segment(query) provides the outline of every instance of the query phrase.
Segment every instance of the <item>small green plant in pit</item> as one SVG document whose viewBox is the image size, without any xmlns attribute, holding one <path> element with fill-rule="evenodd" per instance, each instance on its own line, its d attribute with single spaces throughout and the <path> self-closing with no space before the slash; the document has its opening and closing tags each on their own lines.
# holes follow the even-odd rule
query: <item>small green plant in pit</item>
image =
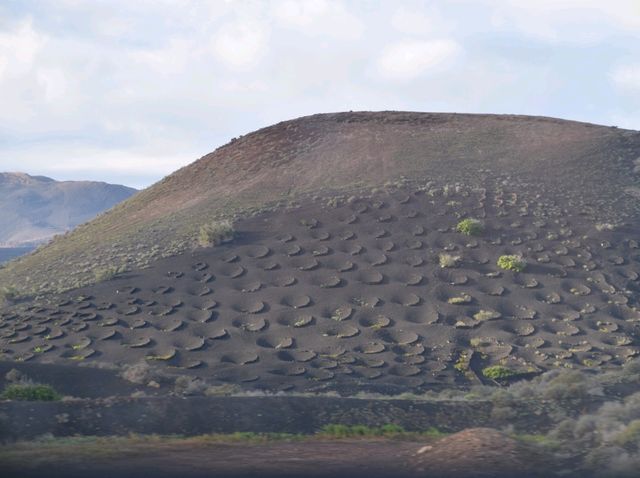
<svg viewBox="0 0 640 478">
<path fill-rule="evenodd" d="M 175 353 L 173 352 L 168 352 L 168 353 L 160 355 L 148 355 L 144 358 L 150 361 L 167 361 L 174 357 Z"/>
<path fill-rule="evenodd" d="M 472 297 L 470 295 L 466 294 L 462 294 L 459 296 L 451 297 L 446 301 L 450 304 L 456 305 L 467 304 L 471 302 L 472 301 Z"/>
<path fill-rule="evenodd" d="M 232 222 L 228 220 L 221 220 L 202 225 L 199 232 L 198 241 L 202 247 L 206 247 L 215 246 L 232 240 L 235 233 Z"/>
<path fill-rule="evenodd" d="M 469 371 L 469 363 L 471 358 L 471 354 L 464 351 L 459 353 L 460 354 L 457 360 L 454 365 L 455 369 L 462 373 L 465 373 Z"/>
<path fill-rule="evenodd" d="M 499 365 L 487 367 L 482 370 L 483 375 L 488 378 L 495 380 L 503 379 L 511 377 L 517 374 L 516 372 L 506 367 Z"/>
<path fill-rule="evenodd" d="M 441 268 L 455 268 L 458 264 L 462 257 L 444 253 L 439 255 L 439 264 Z"/>
<path fill-rule="evenodd" d="M 13 384 L 7 386 L 0 395 L 0 399 L 7 400 L 30 401 L 56 401 L 62 398 L 51 386 L 35 384 Z"/>
<path fill-rule="evenodd" d="M 491 320 L 499 318 L 501 314 L 496 311 L 490 310 L 480 310 L 480 311 L 475 314 L 474 314 L 473 318 L 478 321 L 484 321 Z"/>
<path fill-rule="evenodd" d="M 508 270 L 516 272 L 521 272 L 526 268 L 526 263 L 522 257 L 517 255 L 503 255 L 498 258 L 497 264 L 501 269 Z"/>
<path fill-rule="evenodd" d="M 484 226 L 482 222 L 476 219 L 467 218 L 459 222 L 456 227 L 456 231 L 466 235 L 473 236 L 481 234 L 484 229 Z"/>
</svg>

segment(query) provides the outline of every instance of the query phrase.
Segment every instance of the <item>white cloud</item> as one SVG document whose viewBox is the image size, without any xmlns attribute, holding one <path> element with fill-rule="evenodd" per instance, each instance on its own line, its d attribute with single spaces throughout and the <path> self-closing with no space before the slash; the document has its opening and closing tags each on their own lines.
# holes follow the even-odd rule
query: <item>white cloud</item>
<svg viewBox="0 0 640 478">
<path fill-rule="evenodd" d="M 42 89 L 45 102 L 50 103 L 64 102 L 68 89 L 68 83 L 64 71 L 56 68 L 39 68 L 36 72 L 36 78 Z"/>
<path fill-rule="evenodd" d="M 414 79 L 424 74 L 437 70 L 450 63 L 457 56 L 461 49 L 455 41 L 446 39 L 426 41 L 403 41 L 387 46 L 382 52 L 377 62 L 378 70 L 381 76 L 388 79 L 404 81 Z"/>
<path fill-rule="evenodd" d="M 640 63 L 635 65 L 630 65 L 620 66 L 613 70 L 610 76 L 616 86 L 623 89 L 634 90 L 640 91 Z"/>
<path fill-rule="evenodd" d="M 17 76 L 29 71 L 32 67 L 35 57 L 40 50 L 43 44 L 43 37 L 34 30 L 31 19 L 26 19 L 22 21 L 11 30 L 4 32 L 0 31 L 0 81 L 7 76 Z"/>
<path fill-rule="evenodd" d="M 268 51 L 269 30 L 267 26 L 257 21 L 236 21 L 224 25 L 219 29 L 212 41 L 212 47 L 214 55 L 220 60 L 232 68 L 243 69 L 250 69 L 256 66 Z"/>
<path fill-rule="evenodd" d="M 434 23 L 428 15 L 418 10 L 410 10 L 404 6 L 397 9 L 392 16 L 391 23 L 395 29 L 404 33 L 420 35 L 423 34 L 427 34 L 434 30 L 435 26 Z"/>
<path fill-rule="evenodd" d="M 324 0 L 280 0 L 273 3 L 272 16 L 283 26 L 298 30 L 306 35 L 350 39 L 356 39 L 361 37 L 364 31 L 364 26 L 357 16 L 350 12 L 343 2 Z"/>
<path fill-rule="evenodd" d="M 174 37 L 169 40 L 167 45 L 162 48 L 156 49 L 135 50 L 130 53 L 132 60 L 142 63 L 162 74 L 169 74 L 179 72 L 184 70 L 190 62 L 195 53 L 196 46 L 186 38 Z"/>
<path fill-rule="evenodd" d="M 532 37 L 554 42 L 579 43 L 592 43 L 606 38 L 611 28 L 638 36 L 640 32 L 640 2 L 636 0 L 616 0 L 612 1 L 592 0 L 537 0 L 533 1 L 511 0 L 481 0 L 491 11 L 492 26 L 498 30 L 518 31 Z"/>
<path fill-rule="evenodd" d="M 284 0 L 274 3 L 274 16 L 284 23 L 294 26 L 304 28 L 309 26 L 320 16 L 326 13 L 329 4 L 324 0 Z"/>
</svg>

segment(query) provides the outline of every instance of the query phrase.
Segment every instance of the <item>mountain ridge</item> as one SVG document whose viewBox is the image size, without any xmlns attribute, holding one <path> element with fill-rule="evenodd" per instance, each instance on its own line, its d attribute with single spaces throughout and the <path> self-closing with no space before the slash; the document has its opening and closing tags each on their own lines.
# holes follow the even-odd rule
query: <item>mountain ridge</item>
<svg viewBox="0 0 640 478">
<path fill-rule="evenodd" d="M 0 247 L 17 247 L 34 246 L 47 241 L 56 235 L 64 233 L 76 226 L 89 220 L 135 193 L 136 189 L 95 181 L 58 181 L 45 176 L 36 176 L 21 172 L 1 172 L 0 177 L 0 209 L 4 212 L 0 221 Z"/>
</svg>

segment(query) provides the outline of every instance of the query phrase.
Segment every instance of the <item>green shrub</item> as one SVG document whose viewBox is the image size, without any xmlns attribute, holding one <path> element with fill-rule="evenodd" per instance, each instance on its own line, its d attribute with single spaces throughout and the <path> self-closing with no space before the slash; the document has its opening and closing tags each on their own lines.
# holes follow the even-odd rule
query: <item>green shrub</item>
<svg viewBox="0 0 640 478">
<path fill-rule="evenodd" d="M 468 294 L 463 293 L 462 295 L 451 297 L 446 301 L 450 304 L 456 305 L 467 304 L 471 302 L 473 300 L 471 296 Z"/>
<path fill-rule="evenodd" d="M 463 234 L 471 236 L 475 235 L 479 235 L 484 230 L 484 226 L 482 222 L 476 219 L 467 218 L 459 222 L 456 227 L 456 231 Z"/>
<path fill-rule="evenodd" d="M 517 255 L 503 255 L 498 258 L 497 264 L 501 269 L 514 271 L 517 272 L 521 272 L 526 268 L 526 263 L 522 257 Z"/>
<path fill-rule="evenodd" d="M 462 257 L 444 253 L 439 255 L 439 264 L 441 268 L 455 268 L 458 264 Z"/>
<path fill-rule="evenodd" d="M 497 366 L 492 366 L 484 368 L 482 372 L 484 376 L 491 379 L 496 380 L 512 377 L 512 376 L 516 375 L 516 372 L 504 366 L 496 365 Z"/>
<path fill-rule="evenodd" d="M 475 314 L 474 314 L 473 318 L 478 321 L 486 321 L 495 319 L 500 318 L 501 314 L 495 311 L 491 310 L 480 310 L 480 311 Z"/>
<path fill-rule="evenodd" d="M 7 302 L 12 301 L 17 298 L 18 294 L 17 290 L 15 288 L 8 286 L 0 288 L 0 305 L 5 302 Z"/>
<path fill-rule="evenodd" d="M 367 437 L 378 436 L 389 436 L 404 435 L 408 433 L 403 427 L 395 424 L 388 424 L 378 427 L 371 427 L 364 425 L 354 425 L 332 424 L 324 425 L 319 432 L 320 435 L 336 438 Z"/>
<path fill-rule="evenodd" d="M 614 443 L 628 450 L 633 452 L 637 451 L 640 443 L 640 420 L 637 419 L 632 421 L 627 425 L 625 429 L 619 432 L 614 438 Z"/>
<path fill-rule="evenodd" d="M 215 246 L 232 240 L 235 232 L 231 221 L 227 220 L 221 220 L 202 225 L 199 232 L 198 241 L 202 247 L 206 247 Z"/>
<path fill-rule="evenodd" d="M 126 266 L 106 266 L 108 267 L 100 268 L 94 270 L 94 277 L 97 282 L 101 282 L 113 279 L 115 277 L 119 274 L 126 272 Z"/>
<path fill-rule="evenodd" d="M 50 385 L 28 384 L 13 384 L 7 386 L 0 395 L 0 399 L 7 400 L 30 401 L 56 401 L 62 398 Z"/>
</svg>

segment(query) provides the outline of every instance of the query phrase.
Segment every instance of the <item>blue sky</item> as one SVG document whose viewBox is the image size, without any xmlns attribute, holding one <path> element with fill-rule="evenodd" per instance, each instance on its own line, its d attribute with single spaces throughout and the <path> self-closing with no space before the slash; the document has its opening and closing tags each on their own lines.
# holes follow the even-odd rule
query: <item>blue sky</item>
<svg viewBox="0 0 640 478">
<path fill-rule="evenodd" d="M 467 0 L 427 1 L 235 0 L 197 1 L 175 0 L 1 0 L 0 5 L 0 171 L 21 171 L 64 179 L 96 179 L 143 188 L 241 134 L 286 119 L 319 112 L 354 110 L 403 110 L 546 115 L 640 130 L 640 0 Z"/>
</svg>

